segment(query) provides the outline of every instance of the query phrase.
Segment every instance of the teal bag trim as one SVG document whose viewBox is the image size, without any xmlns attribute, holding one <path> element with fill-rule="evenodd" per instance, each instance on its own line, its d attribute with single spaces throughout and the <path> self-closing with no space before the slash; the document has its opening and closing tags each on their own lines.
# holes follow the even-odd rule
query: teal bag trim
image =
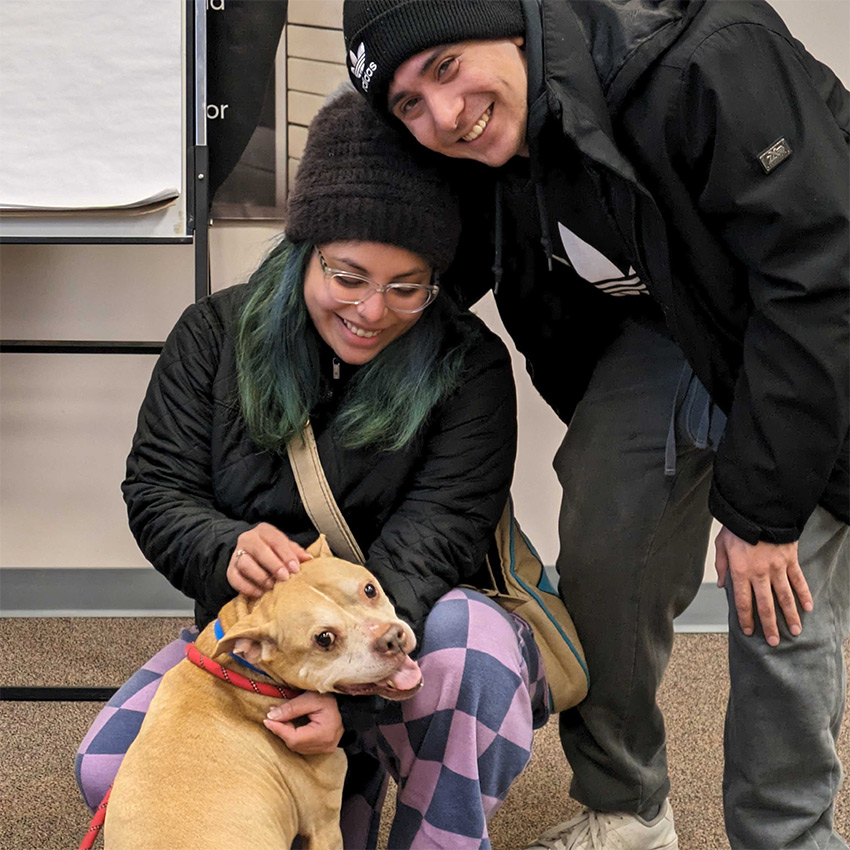
<svg viewBox="0 0 850 850">
<path fill-rule="evenodd" d="M 519 584 L 535 599 L 546 614 L 551 623 L 555 626 L 584 672 L 588 686 L 590 682 L 588 669 L 585 662 L 559 624 L 549 611 L 544 602 L 536 592 L 540 585 L 536 588 L 531 586 L 516 574 L 515 541 L 515 529 L 513 505 L 511 500 L 510 507 L 511 518 L 510 543 L 510 573 Z M 536 557 L 540 560 L 538 553 L 524 533 L 520 531 L 525 542 Z M 547 577 L 541 561 L 541 571 L 546 583 L 551 587 Z"/>
</svg>

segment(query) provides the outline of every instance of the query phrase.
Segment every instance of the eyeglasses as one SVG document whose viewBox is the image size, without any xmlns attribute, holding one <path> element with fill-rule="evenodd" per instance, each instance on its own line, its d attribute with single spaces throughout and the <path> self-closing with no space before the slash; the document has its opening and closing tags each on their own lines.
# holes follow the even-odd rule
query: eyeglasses
<svg viewBox="0 0 850 850">
<path fill-rule="evenodd" d="M 423 311 L 437 296 L 439 289 L 437 274 L 433 276 L 434 284 L 418 284 L 399 282 L 393 282 L 383 285 L 377 284 L 368 278 L 354 273 L 330 268 L 318 247 L 316 249 L 322 271 L 328 283 L 330 295 L 337 301 L 344 304 L 360 305 L 376 293 L 383 294 L 386 307 L 398 313 L 413 314 Z"/>
</svg>

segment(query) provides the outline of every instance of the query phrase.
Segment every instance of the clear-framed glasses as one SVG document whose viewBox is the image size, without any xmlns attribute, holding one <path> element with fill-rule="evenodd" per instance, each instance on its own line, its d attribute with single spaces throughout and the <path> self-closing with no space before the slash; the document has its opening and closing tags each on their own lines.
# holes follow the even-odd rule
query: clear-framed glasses
<svg viewBox="0 0 850 850">
<path fill-rule="evenodd" d="M 393 282 L 383 285 L 377 284 L 368 278 L 356 273 L 330 268 L 318 247 L 316 248 L 321 268 L 328 284 L 331 296 L 337 301 L 344 304 L 359 305 L 376 293 L 383 294 L 386 307 L 398 313 L 414 314 L 422 311 L 433 302 L 439 292 L 438 276 L 434 274 L 431 284 L 417 284 L 401 282 Z"/>
</svg>

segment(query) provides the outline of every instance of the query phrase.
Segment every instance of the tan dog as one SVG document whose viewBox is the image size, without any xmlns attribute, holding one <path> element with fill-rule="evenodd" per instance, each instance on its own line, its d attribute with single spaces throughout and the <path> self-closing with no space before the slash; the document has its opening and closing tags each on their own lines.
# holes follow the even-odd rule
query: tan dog
<svg viewBox="0 0 850 850">
<path fill-rule="evenodd" d="M 339 817 L 346 758 L 341 748 L 329 754 L 303 756 L 293 752 L 261 723 L 271 706 L 282 700 L 235 687 L 185 659 L 164 676 L 139 733 L 119 768 L 107 808 L 104 832 L 106 850 L 288 850 L 296 834 L 304 836 L 310 850 L 342 847 Z M 301 565 L 301 571 L 254 601 L 241 595 L 222 608 L 219 619 L 225 636 L 218 641 L 212 623 L 201 632 L 195 645 L 205 656 L 215 657 L 228 670 L 262 682 L 264 677 L 245 668 L 227 653 L 237 654 L 278 682 L 303 690 L 357 694 L 378 693 L 394 700 L 412 696 L 421 684 L 421 672 L 407 654 L 416 643 L 411 628 L 399 620 L 376 579 L 364 568 L 332 557 L 322 536 L 308 550 L 315 558 Z"/>
</svg>

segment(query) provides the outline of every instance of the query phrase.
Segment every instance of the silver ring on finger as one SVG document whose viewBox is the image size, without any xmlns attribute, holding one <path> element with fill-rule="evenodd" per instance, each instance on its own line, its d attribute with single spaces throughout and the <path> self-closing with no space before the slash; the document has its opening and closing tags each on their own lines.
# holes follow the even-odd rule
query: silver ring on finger
<svg viewBox="0 0 850 850">
<path fill-rule="evenodd" d="M 234 553 L 234 558 L 233 563 L 234 569 L 238 564 L 238 562 L 241 557 L 246 554 L 246 550 L 239 548 Z"/>
</svg>

